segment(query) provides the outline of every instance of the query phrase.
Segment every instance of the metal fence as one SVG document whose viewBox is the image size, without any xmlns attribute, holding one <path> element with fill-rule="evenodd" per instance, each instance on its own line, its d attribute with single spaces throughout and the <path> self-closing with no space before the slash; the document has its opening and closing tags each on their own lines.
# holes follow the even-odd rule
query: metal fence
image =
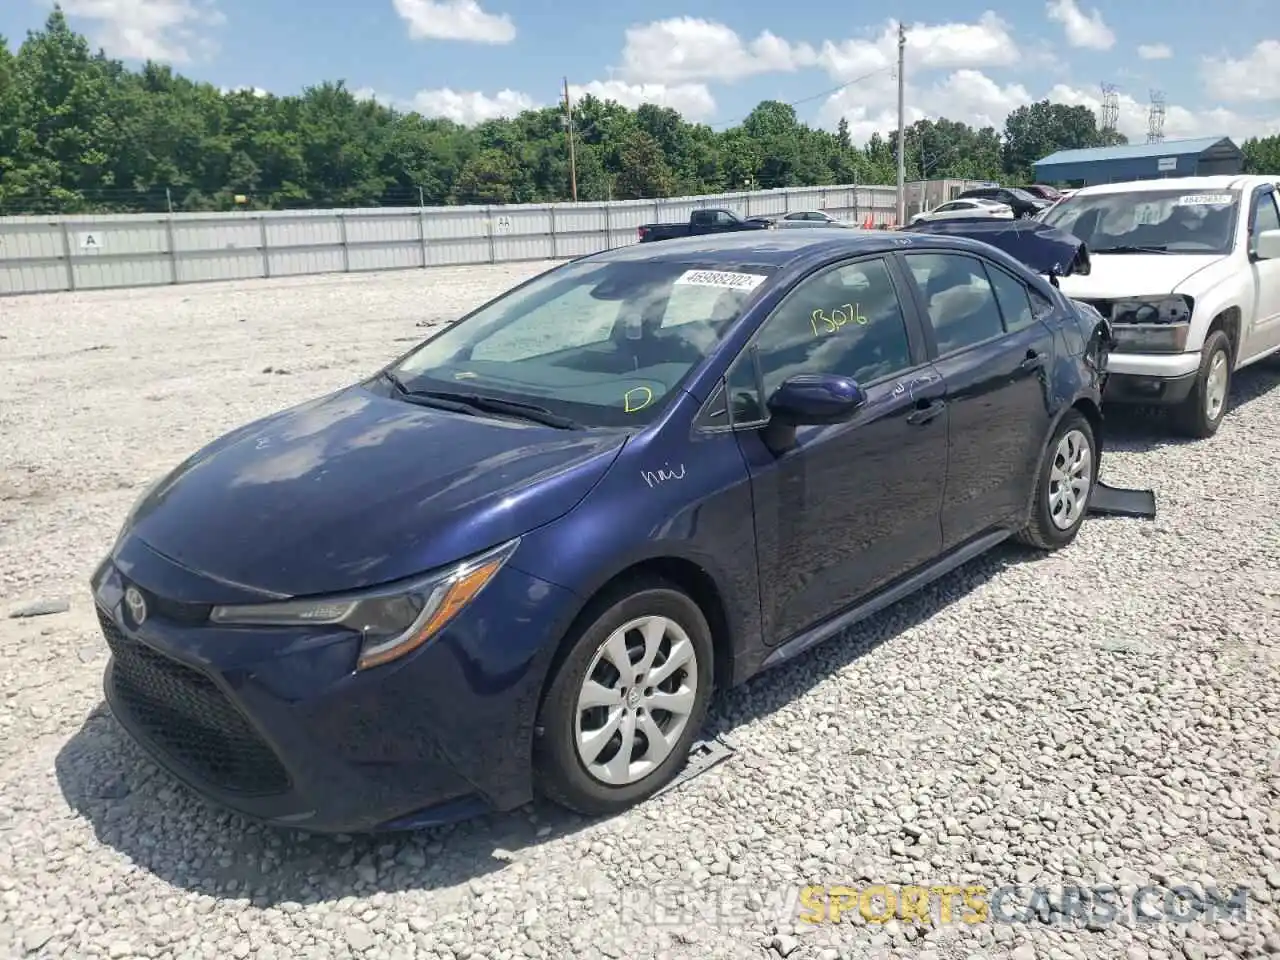
<svg viewBox="0 0 1280 960">
<path fill-rule="evenodd" d="M 696 208 L 726 207 L 745 217 L 821 209 L 837 217 L 880 226 L 893 224 L 896 212 L 896 188 L 880 186 L 831 186 L 760 191 L 673 199 L 553 204 L 246 212 L 0 218 L 0 294 L 87 290 L 286 276 L 570 258 L 637 242 L 637 228 L 646 222 L 684 222 Z M 936 205 L 970 184 L 966 181 L 929 181 L 908 185 L 907 212 Z"/>
</svg>

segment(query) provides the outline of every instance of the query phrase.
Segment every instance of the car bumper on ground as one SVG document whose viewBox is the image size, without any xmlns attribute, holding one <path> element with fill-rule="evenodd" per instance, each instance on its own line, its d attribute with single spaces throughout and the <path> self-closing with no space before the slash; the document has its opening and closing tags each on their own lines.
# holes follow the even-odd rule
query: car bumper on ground
<svg viewBox="0 0 1280 960">
<path fill-rule="evenodd" d="M 1103 401 L 1118 403 L 1145 404 L 1176 404 L 1185 399 L 1194 388 L 1201 360 L 1199 352 L 1171 354 L 1145 354 L 1114 352 L 1108 357 L 1108 377 Z"/>
<path fill-rule="evenodd" d="M 230 628 L 210 625 L 191 598 L 192 575 L 135 542 L 124 544 L 94 575 L 93 586 L 101 626 L 112 654 L 103 680 L 107 701 L 120 724 L 159 764 L 202 795 L 253 820 L 315 832 L 371 832 L 431 826 L 516 807 L 531 799 L 531 743 L 541 685 L 557 641 L 576 605 L 571 593 L 507 566 L 436 639 L 402 660 L 361 672 L 355 670 L 358 639 L 338 629 Z M 152 611 L 142 624 L 134 623 L 122 600 L 129 584 L 144 592 Z"/>
</svg>

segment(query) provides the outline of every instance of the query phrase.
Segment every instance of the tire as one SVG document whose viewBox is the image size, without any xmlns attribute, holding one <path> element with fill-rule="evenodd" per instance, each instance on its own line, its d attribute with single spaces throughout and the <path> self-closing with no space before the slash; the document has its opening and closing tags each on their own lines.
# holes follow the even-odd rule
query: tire
<svg viewBox="0 0 1280 960">
<path fill-rule="evenodd" d="M 1040 550 L 1053 551 L 1066 546 L 1075 539 L 1084 520 L 1097 482 L 1098 463 L 1097 444 L 1093 429 L 1087 418 L 1077 410 L 1072 409 L 1063 416 L 1050 439 L 1037 475 L 1035 492 L 1029 522 L 1017 535 L 1018 542 Z M 1062 487 L 1061 470 L 1064 460 L 1078 463 L 1081 474 L 1069 488 L 1077 492 L 1069 501 L 1055 500 L 1057 492 Z M 1073 455 L 1074 450 L 1084 451 L 1087 460 Z M 1080 494 L 1081 479 L 1088 484 Z"/>
<path fill-rule="evenodd" d="M 645 579 L 601 599 L 583 619 L 588 625 L 579 629 L 555 671 L 540 710 L 534 756 L 535 783 L 542 794 L 563 806 L 586 816 L 612 815 L 640 802 L 671 782 L 684 768 L 693 742 L 706 720 L 714 674 L 711 631 L 701 609 L 687 594 L 660 580 Z M 689 655 L 672 677 L 655 687 L 625 682 L 613 664 L 625 649 L 635 667 L 649 642 L 639 626 L 652 625 L 651 638 L 660 637 L 650 676 L 677 657 Z M 579 699 L 589 679 L 615 697 L 621 724 L 598 752 L 578 746 L 580 714 L 586 731 L 602 729 L 614 706 L 579 711 Z M 674 737 L 669 752 L 649 758 L 650 769 L 633 769 L 644 762 L 653 742 L 644 737 L 645 726 L 655 723 Z M 631 764 L 619 762 L 621 733 L 630 725 L 635 730 Z M 654 708 L 655 702 L 678 703 L 668 697 L 673 690 L 692 694 L 679 701 L 684 714 Z M 612 774 L 604 777 L 607 761 Z M 594 754 L 595 763 L 583 758 Z"/>
<path fill-rule="evenodd" d="M 1216 434 L 1225 413 L 1232 380 L 1232 350 L 1230 340 L 1222 330 L 1215 330 L 1208 336 L 1202 349 L 1200 366 L 1192 389 L 1185 400 L 1171 411 L 1172 424 L 1178 434 L 1195 439 L 1205 439 Z"/>
</svg>

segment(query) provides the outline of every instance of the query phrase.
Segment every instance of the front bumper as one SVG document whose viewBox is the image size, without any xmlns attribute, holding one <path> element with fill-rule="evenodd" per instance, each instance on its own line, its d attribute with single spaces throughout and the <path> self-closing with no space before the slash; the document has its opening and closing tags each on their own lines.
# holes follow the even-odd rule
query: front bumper
<svg viewBox="0 0 1280 960">
<path fill-rule="evenodd" d="M 576 606 L 571 593 L 507 566 L 440 636 L 403 660 L 357 674 L 354 669 L 358 640 L 333 628 L 277 629 L 217 627 L 198 617 L 200 606 L 180 598 L 192 577 L 136 541 L 128 541 L 93 576 L 99 619 L 112 654 L 103 680 L 107 702 L 121 725 L 161 765 L 200 794 L 251 819 L 308 831 L 357 833 L 424 827 L 517 807 L 532 798 L 531 745 L 538 700 L 550 658 Z M 133 622 L 122 600 L 130 583 L 143 592 L 153 611 L 141 625 Z"/>
<path fill-rule="evenodd" d="M 1191 393 L 1198 375 L 1201 359 L 1199 352 L 1188 352 L 1173 354 L 1147 354 L 1110 352 L 1107 363 L 1108 377 L 1104 393 L 1104 402 L 1159 405 L 1180 403 Z"/>
</svg>

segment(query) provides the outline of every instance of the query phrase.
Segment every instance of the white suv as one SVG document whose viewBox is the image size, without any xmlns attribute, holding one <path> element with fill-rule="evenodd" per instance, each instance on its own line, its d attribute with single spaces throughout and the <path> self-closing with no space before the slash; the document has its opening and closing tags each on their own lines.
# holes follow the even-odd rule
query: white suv
<svg viewBox="0 0 1280 960">
<path fill-rule="evenodd" d="M 1212 436 L 1222 420 L 1233 372 L 1280 351 L 1280 199 L 1277 195 L 1278 176 L 1212 176 L 1129 182 L 1085 187 L 1044 213 L 1044 222 L 1081 238 L 1088 248 L 1092 269 L 1088 275 L 1061 278 L 1062 293 L 1093 306 L 1112 322 L 1117 344 L 1109 359 L 1108 402 L 1170 405 L 1178 432 L 1195 437 Z"/>
</svg>

